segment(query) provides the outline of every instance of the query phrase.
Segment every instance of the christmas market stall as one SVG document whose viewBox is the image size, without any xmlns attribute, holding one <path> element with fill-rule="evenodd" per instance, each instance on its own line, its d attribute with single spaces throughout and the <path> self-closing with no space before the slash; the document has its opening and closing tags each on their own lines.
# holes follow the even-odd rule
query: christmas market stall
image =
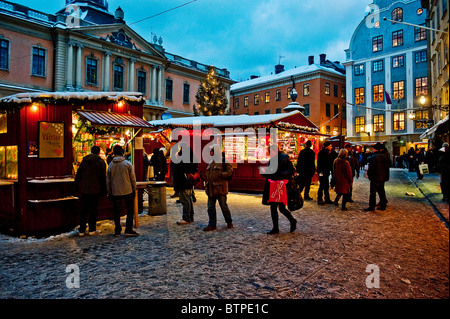
<svg viewBox="0 0 450 319">
<path fill-rule="evenodd" d="M 280 114 L 200 116 L 151 121 L 150 124 L 161 130 L 155 132 L 153 138 L 159 140 L 164 147 L 172 147 L 187 134 L 190 138 L 190 145 L 194 152 L 194 157 L 198 159 L 200 171 L 204 173 L 207 163 L 204 154 L 208 153 L 203 150 L 213 144 L 220 144 L 225 155 L 226 161 L 232 163 L 234 170 L 232 179 L 229 183 L 230 190 L 239 191 L 255 191 L 259 192 L 263 190 L 265 179 L 259 174 L 259 167 L 267 165 L 269 158 L 269 146 L 276 137 L 279 146 L 288 155 L 295 165 L 300 150 L 304 147 L 307 140 L 311 140 L 313 149 L 317 154 L 323 141 L 330 136 L 320 134 L 316 125 L 309 120 L 300 111 L 294 111 L 289 113 Z M 202 145 L 196 148 L 196 141 Z M 170 184 L 169 173 L 166 180 Z M 275 135 L 270 134 L 275 131 Z"/>
<path fill-rule="evenodd" d="M 117 144 L 124 147 L 135 168 L 137 181 L 144 181 L 143 170 L 143 149 L 142 130 L 151 128 L 148 122 L 142 120 L 144 99 L 142 93 L 126 92 L 43 92 L 39 93 L 21 93 L 0 99 L 0 203 L 0 228 L 7 232 L 22 235 L 36 234 L 72 228 L 79 224 L 79 199 L 74 192 L 73 182 L 78 167 L 84 156 L 88 155 L 92 146 L 97 144 L 101 149 L 101 156 L 106 160 L 107 150 Z M 99 220 L 113 218 L 112 203 L 104 196 L 99 205 Z"/>
</svg>

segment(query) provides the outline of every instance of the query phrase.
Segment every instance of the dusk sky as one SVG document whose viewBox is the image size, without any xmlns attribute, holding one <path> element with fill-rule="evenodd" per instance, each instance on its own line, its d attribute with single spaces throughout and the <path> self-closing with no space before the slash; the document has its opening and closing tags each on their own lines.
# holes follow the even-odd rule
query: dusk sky
<svg viewBox="0 0 450 319">
<path fill-rule="evenodd" d="M 344 62 L 345 55 L 344 50 L 348 48 L 352 34 L 365 15 L 366 9 L 371 0 L 315 0 L 311 1 L 293 0 L 198 0 L 191 2 L 193 0 L 109 0 L 109 10 L 112 14 L 120 6 L 125 14 L 125 20 L 128 25 L 147 40 L 151 41 L 152 33 L 162 37 L 165 51 L 206 64 L 228 69 L 233 80 L 240 81 L 249 79 L 250 75 L 264 76 L 274 72 L 274 66 L 280 61 L 288 69 L 308 64 L 308 55 L 314 55 L 317 63 L 320 53 L 326 53 L 329 60 Z M 65 0 L 47 0 L 41 1 L 9 0 L 46 13 L 55 13 L 65 7 Z M 142 21 L 141 20 L 179 6 L 182 7 Z"/>
</svg>

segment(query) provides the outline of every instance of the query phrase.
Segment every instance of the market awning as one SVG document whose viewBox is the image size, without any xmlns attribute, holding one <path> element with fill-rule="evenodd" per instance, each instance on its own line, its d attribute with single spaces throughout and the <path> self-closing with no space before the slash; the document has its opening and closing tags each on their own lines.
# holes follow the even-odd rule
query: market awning
<svg viewBox="0 0 450 319">
<path fill-rule="evenodd" d="M 78 111 L 78 114 L 88 121 L 93 125 L 103 126 L 122 127 L 147 128 L 153 128 L 153 126 L 146 121 L 134 115 L 102 111 Z"/>
<path fill-rule="evenodd" d="M 449 117 L 448 115 L 443 119 L 441 120 L 432 127 L 430 128 L 426 131 L 419 137 L 422 139 L 424 139 L 436 132 L 441 125 L 443 125 L 449 121 Z"/>
</svg>

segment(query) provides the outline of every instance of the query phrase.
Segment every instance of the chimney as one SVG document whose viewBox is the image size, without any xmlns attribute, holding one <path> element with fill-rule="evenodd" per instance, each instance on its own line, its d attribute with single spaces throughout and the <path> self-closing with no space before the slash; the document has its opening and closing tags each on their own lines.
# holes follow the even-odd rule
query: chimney
<svg viewBox="0 0 450 319">
<path fill-rule="evenodd" d="M 314 64 L 314 56 L 309 56 L 308 59 L 308 64 L 310 65 Z"/>
<path fill-rule="evenodd" d="M 326 54 L 320 54 L 320 63 L 321 65 L 325 63 L 326 59 Z"/>
<path fill-rule="evenodd" d="M 275 65 L 275 74 L 278 74 L 285 71 L 284 69 L 284 65 L 278 64 L 279 65 Z"/>
</svg>

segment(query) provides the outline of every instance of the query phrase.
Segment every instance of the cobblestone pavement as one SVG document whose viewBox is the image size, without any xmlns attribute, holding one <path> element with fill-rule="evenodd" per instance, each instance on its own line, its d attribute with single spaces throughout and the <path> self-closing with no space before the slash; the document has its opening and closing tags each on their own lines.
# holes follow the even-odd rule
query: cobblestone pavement
<svg viewBox="0 0 450 319">
<path fill-rule="evenodd" d="M 298 222 L 296 231 L 289 234 L 289 224 L 285 217 L 280 215 L 280 235 L 266 235 L 272 225 L 269 208 L 261 205 L 261 195 L 228 194 L 235 228 L 227 229 L 218 208 L 218 230 L 204 233 L 203 228 L 207 224 L 206 199 L 204 192 L 198 190 L 195 206 L 195 223 L 182 226 L 176 225 L 181 209 L 174 199 L 169 198 L 172 190 L 168 188 L 168 214 L 160 216 L 140 215 L 139 238 L 114 237 L 112 221 L 99 221 L 102 234 L 95 236 L 77 237 L 75 231 L 44 239 L 21 239 L 0 235 L 0 298 L 51 298 L 106 298 L 135 299 L 142 298 L 177 299 L 194 298 L 261 299 L 284 298 L 387 298 L 391 299 L 422 298 L 449 298 L 449 231 L 422 194 L 403 171 L 393 169 L 391 181 L 386 184 L 389 203 L 387 211 L 363 212 L 368 202 L 368 180 L 362 177 L 354 182 L 354 203 L 348 205 L 349 211 L 343 211 L 334 205 L 318 206 L 315 201 L 307 201 L 302 209 L 293 213 Z M 75 273 L 65 271 L 68 265 L 77 265 L 80 275 L 79 288 L 68 288 L 66 281 Z M 379 271 L 379 289 L 375 284 L 377 271 Z M 317 186 L 313 186 L 311 192 L 316 199 Z M 407 192 L 416 194 L 408 197 Z"/>
</svg>

